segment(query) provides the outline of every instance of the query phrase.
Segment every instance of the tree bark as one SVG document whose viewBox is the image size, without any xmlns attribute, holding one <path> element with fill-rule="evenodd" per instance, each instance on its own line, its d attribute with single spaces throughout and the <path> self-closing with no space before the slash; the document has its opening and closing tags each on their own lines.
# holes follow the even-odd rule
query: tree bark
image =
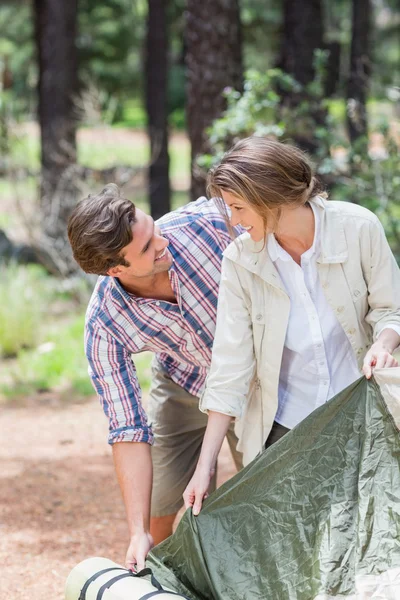
<svg viewBox="0 0 400 600">
<path fill-rule="evenodd" d="M 40 215 L 45 247 L 57 254 L 68 253 L 66 231 L 67 218 L 76 201 L 77 192 L 71 167 L 76 164 L 76 140 L 77 114 L 75 108 L 75 98 L 78 91 L 76 38 L 77 18 L 77 0 L 34 0 L 35 32 L 39 70 L 38 95 L 38 113 L 41 135 L 41 174 Z"/>
<path fill-rule="evenodd" d="M 323 47 L 323 25 L 321 0 L 284 0 L 283 4 L 284 16 L 283 33 L 280 65 L 282 69 L 293 76 L 301 85 L 306 85 L 312 81 L 315 73 L 313 65 L 314 55 L 315 49 Z"/>
<path fill-rule="evenodd" d="M 327 63 L 327 69 L 325 83 L 325 96 L 328 98 L 334 96 L 337 90 L 340 79 L 340 67 L 341 55 L 342 47 L 340 41 L 333 41 L 328 44 L 324 47 L 329 51 L 329 55 Z"/>
<path fill-rule="evenodd" d="M 283 4 L 284 20 L 280 58 L 278 66 L 283 70 L 293 76 L 295 80 L 303 86 L 306 86 L 312 82 L 315 76 L 314 61 L 314 53 L 316 49 L 323 48 L 323 29 L 322 6 L 321 0 L 284 0 Z M 293 136 L 297 144 L 309 152 L 314 152 L 318 146 L 318 142 L 314 137 L 312 129 L 309 124 L 303 120 L 303 124 L 299 121 L 297 129 Z M 293 112 L 303 102 L 308 100 L 308 92 L 295 93 L 291 91 L 280 90 L 284 104 Z M 319 124 L 324 124 L 324 111 L 314 112 L 309 117 Z"/>
<path fill-rule="evenodd" d="M 205 174 L 196 163 L 198 156 L 210 151 L 206 130 L 216 118 L 220 117 L 226 106 L 226 102 L 222 94 L 226 86 L 241 91 L 243 86 L 242 50 L 240 14 L 238 0 L 188 0 L 186 17 L 187 71 L 187 115 L 188 129 L 191 145 L 191 199 L 194 200 L 205 193 Z"/>
<path fill-rule="evenodd" d="M 370 0 L 353 0 L 352 5 L 352 37 L 350 55 L 350 69 L 347 87 L 347 123 L 350 140 L 353 144 L 358 139 L 367 136 L 368 130 L 366 103 L 371 68 L 370 49 L 370 45 L 369 41 L 371 28 L 371 4 Z"/>
<path fill-rule="evenodd" d="M 149 195 L 151 214 L 156 219 L 170 211 L 170 192 L 168 138 L 168 111 L 167 94 L 168 72 L 168 38 L 167 29 L 166 0 L 148 0 L 148 14 L 146 48 L 146 104 L 148 119 L 148 133 L 150 141 L 151 155 L 151 161 L 149 169 Z"/>
</svg>

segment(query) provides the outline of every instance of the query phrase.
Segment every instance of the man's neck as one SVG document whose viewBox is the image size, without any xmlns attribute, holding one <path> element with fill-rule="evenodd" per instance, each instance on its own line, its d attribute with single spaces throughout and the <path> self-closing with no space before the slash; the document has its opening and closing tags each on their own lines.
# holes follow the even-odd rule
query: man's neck
<svg viewBox="0 0 400 600">
<path fill-rule="evenodd" d="M 160 273 L 158 273 L 148 278 L 119 277 L 119 282 L 127 292 L 139 297 L 173 302 L 177 301 L 170 282 L 168 271 Z"/>
</svg>

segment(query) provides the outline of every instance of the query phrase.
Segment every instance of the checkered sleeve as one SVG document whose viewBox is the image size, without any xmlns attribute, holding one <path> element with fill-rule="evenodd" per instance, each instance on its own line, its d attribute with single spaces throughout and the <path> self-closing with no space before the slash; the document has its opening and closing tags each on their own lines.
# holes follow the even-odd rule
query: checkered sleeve
<svg viewBox="0 0 400 600">
<path fill-rule="evenodd" d="M 99 326 L 90 323 L 86 325 L 85 336 L 85 349 L 89 364 L 89 374 L 105 413 L 109 421 L 109 445 L 118 442 L 142 442 L 153 443 L 153 435 L 147 421 L 147 417 L 141 402 L 141 390 L 131 355 L 107 330 Z"/>
</svg>

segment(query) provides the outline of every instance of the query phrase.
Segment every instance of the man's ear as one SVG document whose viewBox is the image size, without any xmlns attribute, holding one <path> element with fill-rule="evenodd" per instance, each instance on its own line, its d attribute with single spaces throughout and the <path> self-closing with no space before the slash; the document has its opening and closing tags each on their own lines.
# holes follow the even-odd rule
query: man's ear
<svg viewBox="0 0 400 600">
<path fill-rule="evenodd" d="M 116 266 L 114 267 L 113 267 L 107 271 L 107 275 L 113 277 L 119 277 L 123 271 L 122 270 L 121 266 Z"/>
</svg>

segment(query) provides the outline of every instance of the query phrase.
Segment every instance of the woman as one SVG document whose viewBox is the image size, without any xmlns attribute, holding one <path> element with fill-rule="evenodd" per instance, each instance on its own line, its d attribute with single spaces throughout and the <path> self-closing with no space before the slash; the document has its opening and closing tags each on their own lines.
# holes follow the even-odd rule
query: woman
<svg viewBox="0 0 400 600">
<path fill-rule="evenodd" d="M 368 379 L 374 367 L 397 367 L 393 352 L 400 343 L 400 272 L 388 244 L 381 224 L 373 213 L 350 202 L 327 201 L 305 155 L 295 147 L 253 136 L 237 143 L 209 175 L 209 191 L 229 209 L 231 226 L 240 225 L 248 231 L 229 246 L 224 254 L 212 364 L 200 408 L 210 415 L 197 468 L 184 494 L 186 508 L 192 505 L 194 514 L 198 514 L 214 471 L 219 450 L 232 418 L 236 419 L 235 429 L 239 439 L 238 450 L 243 452 L 245 464 L 295 426 L 317 408 L 360 377 L 362 371 Z"/>
</svg>

